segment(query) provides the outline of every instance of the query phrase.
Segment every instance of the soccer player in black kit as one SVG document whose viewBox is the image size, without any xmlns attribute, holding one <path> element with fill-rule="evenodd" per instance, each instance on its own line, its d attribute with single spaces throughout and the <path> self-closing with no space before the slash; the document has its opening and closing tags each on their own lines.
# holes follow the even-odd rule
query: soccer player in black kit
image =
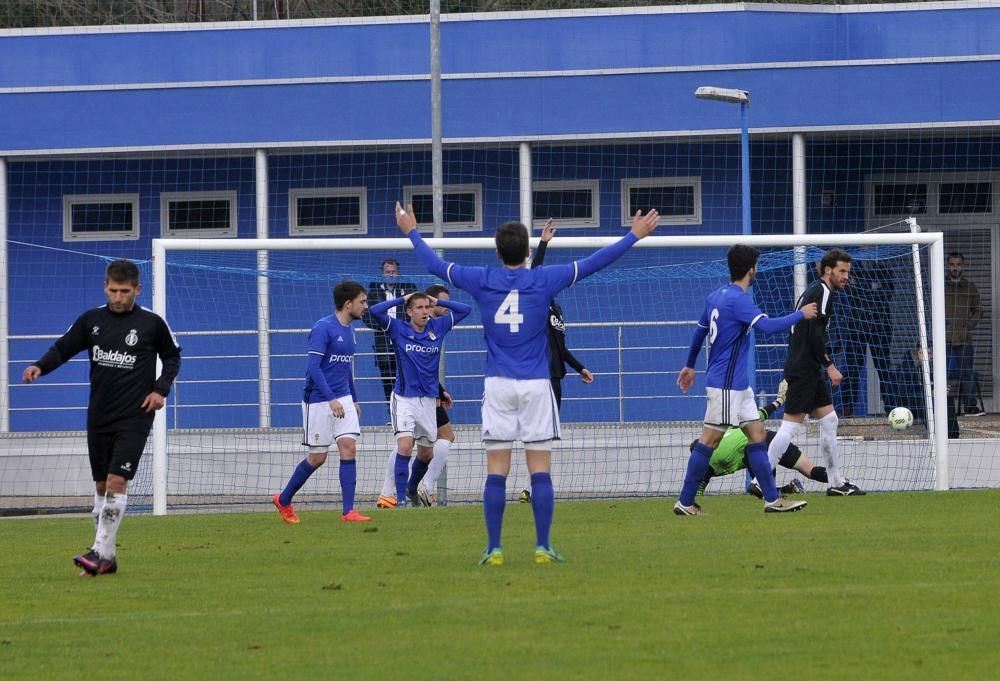
<svg viewBox="0 0 1000 681">
<path fill-rule="evenodd" d="M 798 322 L 790 332 L 787 358 L 784 369 L 784 377 L 788 384 L 783 421 L 779 430 L 769 445 L 768 456 L 773 468 L 797 435 L 803 431 L 805 416 L 809 413 L 818 423 L 820 432 L 819 445 L 827 460 L 827 472 L 830 485 L 827 496 L 862 496 L 865 492 L 842 476 L 837 435 L 838 417 L 832 403 L 831 391 L 826 382 L 827 376 L 835 389 L 842 381 L 842 374 L 833 363 L 831 352 L 827 346 L 827 328 L 833 313 L 833 293 L 844 289 L 848 282 L 851 268 L 852 256 L 841 249 L 832 249 L 825 253 L 819 264 L 820 279 L 808 286 L 797 303 L 796 309 L 808 303 L 817 303 L 819 313 L 815 318 Z"/>
<path fill-rule="evenodd" d="M 116 534 L 127 505 L 127 484 L 135 475 L 156 411 L 162 408 L 180 366 L 180 351 L 166 322 L 156 314 L 134 303 L 141 290 L 138 267 L 130 261 L 119 258 L 108 265 L 104 282 L 107 305 L 84 312 L 39 360 L 25 369 L 22 378 L 27 384 L 51 372 L 86 348 L 90 361 L 90 397 L 88 406 L 87 437 L 90 461 L 95 487 L 93 514 L 97 536 L 91 550 L 73 559 L 86 576 L 116 573 Z M 156 357 L 162 361 L 162 373 L 156 378 Z"/>
</svg>

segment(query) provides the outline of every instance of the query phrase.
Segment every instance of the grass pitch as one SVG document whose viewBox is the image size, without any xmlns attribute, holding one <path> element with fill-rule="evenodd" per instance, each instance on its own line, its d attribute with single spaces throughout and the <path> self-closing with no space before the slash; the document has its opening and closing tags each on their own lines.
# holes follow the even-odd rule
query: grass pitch
<svg viewBox="0 0 1000 681">
<path fill-rule="evenodd" d="M 300 526 L 285 526 L 274 513 L 127 518 L 119 533 L 119 574 L 81 579 L 69 560 L 93 538 L 90 518 L 0 520 L 0 541 L 9 560 L 0 580 L 0 679 L 381 679 L 548 678 L 552 679 L 751 678 L 977 679 L 991 677 L 1000 663 L 1000 490 L 877 494 L 855 499 L 808 495 L 809 509 L 784 516 L 763 515 L 760 503 L 748 497 L 707 497 L 705 517 L 677 518 L 671 514 L 672 499 L 559 503 L 553 543 L 568 559 L 562 565 L 536 566 L 533 562 L 534 535 L 529 505 L 511 505 L 506 509 L 504 544 L 507 564 L 499 568 L 477 567 L 485 533 L 479 506 L 379 511 L 370 525 L 342 524 L 336 511 L 303 512 Z"/>
</svg>

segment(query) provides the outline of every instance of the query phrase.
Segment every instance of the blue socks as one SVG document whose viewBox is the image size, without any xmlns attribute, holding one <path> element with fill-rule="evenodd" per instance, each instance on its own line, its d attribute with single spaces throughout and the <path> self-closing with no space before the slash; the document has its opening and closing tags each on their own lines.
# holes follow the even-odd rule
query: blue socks
<svg viewBox="0 0 1000 681">
<path fill-rule="evenodd" d="M 495 474 L 488 474 L 483 493 L 483 505 L 488 537 L 487 552 L 501 547 L 501 532 L 506 500 L 506 476 Z"/>
<path fill-rule="evenodd" d="M 398 453 L 395 460 L 394 472 L 394 476 L 397 498 L 397 503 L 402 503 L 405 501 L 408 478 L 409 476 L 410 456 L 404 456 Z"/>
<path fill-rule="evenodd" d="M 427 462 L 422 461 L 418 458 L 414 458 L 413 465 L 410 474 L 409 482 L 407 488 L 408 495 L 416 495 L 418 485 L 425 475 L 428 469 L 429 461 Z"/>
<path fill-rule="evenodd" d="M 709 465 L 710 458 L 714 450 L 706 445 L 698 441 L 691 452 L 684 481 L 679 499 L 680 503 L 685 506 L 690 506 L 694 503 L 696 494 L 699 486 Z M 765 459 L 767 447 L 764 443 Z M 772 488 L 774 483 L 772 479 Z"/>
<path fill-rule="evenodd" d="M 354 508 L 357 469 L 355 460 L 340 460 L 339 477 L 342 492 L 343 506 L 343 514 L 346 514 Z"/>
<path fill-rule="evenodd" d="M 531 501 L 536 531 L 536 546 L 550 548 L 550 532 L 554 511 L 554 490 L 550 474 L 545 472 L 531 474 Z"/>
<path fill-rule="evenodd" d="M 281 494 L 279 500 L 283 506 L 291 503 L 293 497 L 315 471 L 317 469 L 309 464 L 308 459 L 303 459 L 297 466 Z"/>
<path fill-rule="evenodd" d="M 757 480 L 763 494 L 765 501 L 770 502 L 774 501 L 779 497 L 768 454 L 768 444 L 764 442 L 748 444 L 746 452 L 748 466 Z"/>
</svg>

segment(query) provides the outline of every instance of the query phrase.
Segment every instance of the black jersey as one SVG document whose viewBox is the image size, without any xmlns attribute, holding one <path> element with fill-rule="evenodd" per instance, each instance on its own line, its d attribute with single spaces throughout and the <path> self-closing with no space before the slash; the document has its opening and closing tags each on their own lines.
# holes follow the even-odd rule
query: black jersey
<svg viewBox="0 0 1000 681">
<path fill-rule="evenodd" d="M 816 318 L 797 322 L 790 331 L 787 355 L 784 372 L 786 378 L 793 378 L 811 376 L 821 372 L 823 368 L 831 363 L 831 354 L 826 344 L 827 338 L 827 328 L 833 312 L 833 297 L 831 289 L 821 280 L 811 284 L 803 293 L 796 305 L 797 310 L 810 303 L 815 302 L 818 310 Z"/>
<path fill-rule="evenodd" d="M 78 318 L 64 335 L 58 339 L 36 364 L 44 375 L 51 372 L 84 349 L 88 351 L 90 363 L 90 394 L 87 425 L 89 432 L 130 431 L 149 432 L 155 413 L 146 413 L 141 406 L 146 396 L 154 391 L 166 397 L 180 366 L 180 351 L 165 321 L 155 313 L 136 305 L 130 312 L 115 313 L 104 306 L 87 311 Z M 163 367 L 159 379 L 155 375 L 157 355 L 163 361 Z"/>
</svg>

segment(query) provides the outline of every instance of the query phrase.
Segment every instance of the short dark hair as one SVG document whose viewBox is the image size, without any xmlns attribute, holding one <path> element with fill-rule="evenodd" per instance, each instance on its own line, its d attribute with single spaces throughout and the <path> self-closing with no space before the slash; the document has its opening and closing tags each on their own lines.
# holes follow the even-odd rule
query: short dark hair
<svg viewBox="0 0 1000 681">
<path fill-rule="evenodd" d="M 105 274 L 106 281 L 127 282 L 137 287 L 140 281 L 140 274 L 138 266 L 132 261 L 125 259 L 117 259 L 108 264 Z"/>
<path fill-rule="evenodd" d="M 952 252 L 948 254 L 947 259 L 949 260 L 953 258 L 959 259 L 964 265 L 965 257 L 961 252 L 957 252 Z"/>
<path fill-rule="evenodd" d="M 526 260 L 529 246 L 529 237 L 527 228 L 522 222 L 510 221 L 502 224 L 496 229 L 495 240 L 497 252 L 505 265 L 521 265 Z"/>
<path fill-rule="evenodd" d="M 396 259 L 392 258 L 387 258 L 382 261 L 380 267 L 380 271 L 383 270 L 386 264 L 390 264 L 395 266 L 399 269 L 399 263 Z"/>
<path fill-rule="evenodd" d="M 848 253 L 842 249 L 834 248 L 827 251 L 823 256 L 819 263 L 819 272 L 820 276 L 824 275 L 826 267 L 835 268 L 839 262 L 852 263 L 853 257 Z"/>
<path fill-rule="evenodd" d="M 365 293 L 365 289 L 359 283 L 349 280 L 344 280 L 336 285 L 333 290 L 335 306 L 335 309 L 340 310 L 346 304 L 360 295 Z"/>
<path fill-rule="evenodd" d="M 761 252 L 757 248 L 750 246 L 741 244 L 737 244 L 730 247 L 727 254 L 727 258 L 731 281 L 739 281 L 756 265 Z"/>
<path fill-rule="evenodd" d="M 432 284 L 423 292 L 430 296 L 434 298 L 438 298 L 441 293 L 446 293 L 450 295 L 450 292 L 448 288 L 441 284 Z"/>
<path fill-rule="evenodd" d="M 422 300 L 430 300 L 430 296 L 428 294 L 421 292 L 416 292 L 411 294 L 407 300 L 406 305 L 407 310 L 414 305 L 417 301 Z"/>
</svg>

